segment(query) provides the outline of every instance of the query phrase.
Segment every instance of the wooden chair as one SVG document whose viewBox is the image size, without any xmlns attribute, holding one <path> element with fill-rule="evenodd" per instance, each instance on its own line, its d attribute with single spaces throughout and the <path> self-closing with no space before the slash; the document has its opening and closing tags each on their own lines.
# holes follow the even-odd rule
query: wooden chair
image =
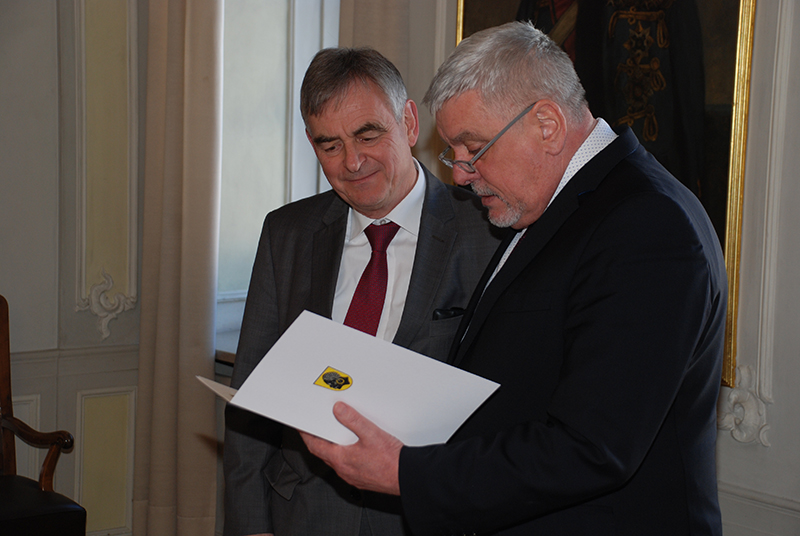
<svg viewBox="0 0 800 536">
<path fill-rule="evenodd" d="M 57 534 L 63 536 L 85 536 L 86 512 L 80 505 L 53 490 L 53 478 L 56 464 L 62 450 L 69 450 L 75 441 L 69 432 L 63 431 L 44 433 L 35 430 L 13 416 L 10 370 L 9 320 L 8 304 L 5 298 L 0 294 L 0 430 L 2 437 L 0 444 L 0 533 L 4 536 Z M 25 442 L 35 447 L 49 449 L 40 473 L 38 482 L 16 474 L 15 435 Z"/>
</svg>

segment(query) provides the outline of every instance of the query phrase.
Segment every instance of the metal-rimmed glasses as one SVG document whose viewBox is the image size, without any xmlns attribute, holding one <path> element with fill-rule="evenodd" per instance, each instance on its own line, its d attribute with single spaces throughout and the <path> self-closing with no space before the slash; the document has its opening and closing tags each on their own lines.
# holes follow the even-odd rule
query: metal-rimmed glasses
<svg viewBox="0 0 800 536">
<path fill-rule="evenodd" d="M 468 161 L 450 159 L 445 156 L 448 152 L 452 150 L 451 146 L 447 146 L 443 152 L 437 158 L 447 166 L 451 168 L 457 165 L 462 170 L 468 173 L 477 173 L 474 164 L 498 139 L 518 121 L 523 117 L 536 105 L 538 101 L 536 101 L 523 110 L 522 112 L 513 119 L 472 158 Z"/>
</svg>

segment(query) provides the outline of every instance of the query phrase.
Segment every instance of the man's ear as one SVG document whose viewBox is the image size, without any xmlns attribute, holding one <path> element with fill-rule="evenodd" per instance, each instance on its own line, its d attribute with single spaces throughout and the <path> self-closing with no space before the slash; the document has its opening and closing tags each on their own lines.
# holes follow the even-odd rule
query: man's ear
<svg viewBox="0 0 800 536">
<path fill-rule="evenodd" d="M 537 105 L 535 109 L 535 114 L 542 143 L 547 153 L 554 155 L 560 154 L 565 149 L 567 134 L 567 123 L 565 114 L 559 105 L 553 101 L 548 99 L 542 99 Z"/>
<path fill-rule="evenodd" d="M 419 134 L 419 124 L 417 107 L 414 101 L 410 99 L 406 101 L 404 108 L 403 118 L 409 144 L 412 148 L 417 142 Z"/>
</svg>

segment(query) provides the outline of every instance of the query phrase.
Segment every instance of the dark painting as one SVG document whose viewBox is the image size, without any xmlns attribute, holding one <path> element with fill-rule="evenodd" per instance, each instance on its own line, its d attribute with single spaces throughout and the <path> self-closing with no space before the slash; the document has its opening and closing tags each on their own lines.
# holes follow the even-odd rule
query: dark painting
<svg viewBox="0 0 800 536">
<path fill-rule="evenodd" d="M 555 39 L 570 55 L 587 93 L 587 99 L 594 115 L 605 118 L 612 126 L 629 125 L 645 147 L 682 182 L 700 198 L 713 221 L 721 242 L 725 243 L 731 117 L 736 59 L 736 42 L 738 23 L 738 3 L 730 0 L 521 0 L 463 0 L 463 38 L 485 28 L 513 20 L 528 20 Z"/>
</svg>

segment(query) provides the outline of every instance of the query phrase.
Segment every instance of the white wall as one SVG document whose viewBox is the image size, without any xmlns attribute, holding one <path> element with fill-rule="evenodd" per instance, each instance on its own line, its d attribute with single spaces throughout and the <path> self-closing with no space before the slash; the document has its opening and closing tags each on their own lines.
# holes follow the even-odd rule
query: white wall
<svg viewBox="0 0 800 536">
<path fill-rule="evenodd" d="M 47 0 L 33 0 L 26 2 L 2 0 L 0 4 L 0 132 L 0 291 L 10 303 L 11 352 L 50 349 L 57 348 L 58 308 L 57 277 L 58 264 L 59 168 L 58 139 L 58 95 L 57 10 L 54 2 Z"/>
</svg>

